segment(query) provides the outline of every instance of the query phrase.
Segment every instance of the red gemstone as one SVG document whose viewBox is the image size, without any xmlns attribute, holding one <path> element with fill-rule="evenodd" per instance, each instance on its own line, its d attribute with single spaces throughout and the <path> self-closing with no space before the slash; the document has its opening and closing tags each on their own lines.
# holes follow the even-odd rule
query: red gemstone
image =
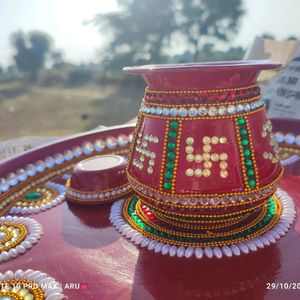
<svg viewBox="0 0 300 300">
<path fill-rule="evenodd" d="M 228 94 L 228 99 L 231 100 L 235 100 L 236 99 L 236 95 L 234 91 L 230 92 Z"/>
</svg>

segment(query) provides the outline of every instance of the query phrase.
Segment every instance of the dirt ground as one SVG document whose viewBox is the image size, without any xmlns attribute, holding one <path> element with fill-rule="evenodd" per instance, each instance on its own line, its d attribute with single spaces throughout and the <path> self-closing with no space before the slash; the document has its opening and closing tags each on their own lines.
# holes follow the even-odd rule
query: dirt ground
<svg viewBox="0 0 300 300">
<path fill-rule="evenodd" d="M 144 86 L 111 84 L 103 86 L 92 84 L 79 88 L 74 88 L 46 87 L 26 85 L 25 83 L 16 83 L 0 84 L 0 141 L 26 136 L 60 136 L 72 134 L 92 129 L 100 125 L 112 125 L 123 124 L 136 116 L 143 96 L 144 90 Z"/>
</svg>

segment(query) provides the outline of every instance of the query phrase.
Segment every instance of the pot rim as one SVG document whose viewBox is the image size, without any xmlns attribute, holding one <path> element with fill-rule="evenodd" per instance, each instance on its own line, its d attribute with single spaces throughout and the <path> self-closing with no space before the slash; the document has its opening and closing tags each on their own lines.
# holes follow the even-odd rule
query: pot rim
<svg viewBox="0 0 300 300">
<path fill-rule="evenodd" d="M 223 61 L 207 62 L 195 63 L 173 64 L 153 64 L 136 66 L 124 67 L 123 71 L 130 74 L 142 74 L 160 71 L 161 72 L 171 70 L 169 71 L 175 72 L 186 71 L 187 69 L 192 70 L 198 70 L 200 69 L 205 70 L 209 69 L 218 70 L 226 70 L 234 68 L 247 69 L 253 69 L 264 70 L 275 69 L 281 67 L 282 63 L 269 60 L 241 60 L 239 61 Z"/>
</svg>

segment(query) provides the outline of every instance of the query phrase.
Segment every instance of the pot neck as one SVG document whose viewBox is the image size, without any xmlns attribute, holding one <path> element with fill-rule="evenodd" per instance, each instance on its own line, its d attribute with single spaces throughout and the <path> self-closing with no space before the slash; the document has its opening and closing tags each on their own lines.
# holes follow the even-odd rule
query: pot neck
<svg viewBox="0 0 300 300">
<path fill-rule="evenodd" d="M 169 105 L 167 104 L 174 105 L 197 104 L 203 104 L 230 103 L 238 103 L 255 101 L 259 99 L 260 95 L 260 88 L 255 84 L 250 85 L 242 87 L 234 88 L 218 89 L 192 90 L 154 90 L 148 87 L 146 88 L 144 97 L 142 102 L 146 105 L 157 104 Z"/>
</svg>

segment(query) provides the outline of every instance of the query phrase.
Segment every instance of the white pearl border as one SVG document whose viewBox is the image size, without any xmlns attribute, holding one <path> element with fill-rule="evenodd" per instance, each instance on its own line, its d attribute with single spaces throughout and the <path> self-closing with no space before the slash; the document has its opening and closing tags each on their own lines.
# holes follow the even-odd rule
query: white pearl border
<svg viewBox="0 0 300 300">
<path fill-rule="evenodd" d="M 1 286 L 1 281 L 6 280 L 14 280 L 12 279 L 20 280 L 20 279 L 33 281 L 35 283 L 41 288 L 44 293 L 45 299 L 48 300 L 59 300 L 66 299 L 64 295 L 63 296 L 63 291 L 60 284 L 52 277 L 51 277 L 47 274 L 40 271 L 36 271 L 31 269 L 28 269 L 24 271 L 20 269 L 18 269 L 18 270 L 14 272 L 10 270 L 9 270 L 4 273 L 0 273 L 0 284 Z"/>
<path fill-rule="evenodd" d="M 297 155 L 293 155 L 284 160 L 281 160 L 281 164 L 284 166 L 290 165 L 298 161 L 299 159 L 300 161 L 300 157 Z"/>
<path fill-rule="evenodd" d="M 140 111 L 143 113 L 150 115 L 156 115 L 160 116 L 161 115 L 165 117 L 169 116 L 170 117 L 183 117 L 181 118 L 189 117 L 193 118 L 194 117 L 199 117 L 212 116 L 210 117 L 219 116 L 229 116 L 227 115 L 233 116 L 240 113 L 253 111 L 259 108 L 264 106 L 266 104 L 261 100 L 258 100 L 247 103 L 235 104 L 231 104 L 219 106 L 203 106 L 205 105 L 194 107 L 184 107 L 184 105 L 179 107 L 156 107 L 145 105 L 143 102 Z"/>
<path fill-rule="evenodd" d="M 59 195 L 47 203 L 40 206 L 32 206 L 26 207 L 14 206 L 10 209 L 9 214 L 16 215 L 21 214 L 19 215 L 32 214 L 36 214 L 42 211 L 45 211 L 51 209 L 51 208 L 56 206 L 61 203 L 65 200 L 66 190 L 64 186 L 63 185 L 52 182 L 47 182 L 45 185 L 46 189 L 47 187 L 51 188 L 56 189 Z"/>
<path fill-rule="evenodd" d="M 292 133 L 287 133 L 285 134 L 281 132 L 275 132 L 274 134 L 276 142 L 279 143 L 285 143 L 289 145 L 295 144 L 299 146 L 300 146 L 300 134 L 296 135 Z"/>
<path fill-rule="evenodd" d="M 43 229 L 42 227 L 36 220 L 29 218 L 10 216 L 0 217 L 0 222 L 12 222 L 20 224 L 22 224 L 27 228 L 28 232 L 27 236 L 25 238 L 20 244 L 13 248 L 7 251 L 1 251 L 0 254 L 0 262 L 9 260 L 10 259 L 17 257 L 17 256 L 26 252 L 36 244 L 41 237 L 43 233 Z"/>
<path fill-rule="evenodd" d="M 131 189 L 131 187 L 128 183 L 127 185 L 119 188 L 117 187 L 111 191 L 103 192 L 95 193 L 97 192 L 90 193 L 86 193 L 78 191 L 78 192 L 73 191 L 68 188 L 66 188 L 66 197 L 70 196 L 72 201 L 73 196 L 78 201 L 83 201 L 84 203 L 88 203 L 91 201 L 96 201 L 96 200 L 100 201 L 104 201 L 111 198 L 112 197 L 117 197 L 125 193 L 128 193 Z"/>
<path fill-rule="evenodd" d="M 188 247 L 165 244 L 156 240 L 146 237 L 131 227 L 122 217 L 122 207 L 124 200 L 120 200 L 114 203 L 112 206 L 109 218 L 114 227 L 125 237 L 135 244 L 152 251 L 166 255 L 189 258 L 194 255 L 198 260 L 204 257 L 211 258 L 215 257 L 220 259 L 224 256 L 228 257 L 239 256 L 242 254 L 248 254 L 273 244 L 286 234 L 294 221 L 296 214 L 296 209 L 294 205 L 293 200 L 287 193 L 279 189 L 275 193 L 281 202 L 283 210 L 279 222 L 270 230 L 261 236 L 236 244 L 230 246 L 214 247 L 207 247 L 203 248 L 190 246 Z"/>
</svg>

